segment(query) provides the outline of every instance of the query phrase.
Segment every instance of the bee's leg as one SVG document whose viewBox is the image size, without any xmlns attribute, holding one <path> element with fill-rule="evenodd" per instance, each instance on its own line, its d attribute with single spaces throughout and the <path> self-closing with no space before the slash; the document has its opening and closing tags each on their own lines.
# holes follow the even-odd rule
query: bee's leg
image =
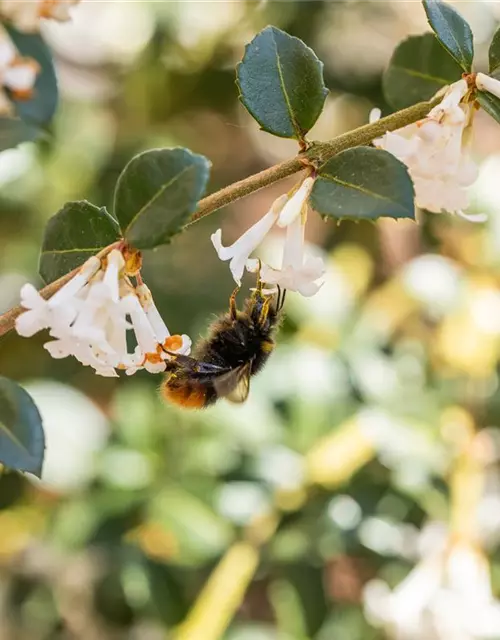
<svg viewBox="0 0 500 640">
<path fill-rule="evenodd" d="M 232 321 L 237 319 L 237 314 L 236 297 L 239 291 L 240 287 L 238 286 L 237 286 L 232 293 L 229 300 L 229 310 Z"/>
<path fill-rule="evenodd" d="M 278 293 L 276 306 L 276 310 L 279 312 L 283 308 L 286 296 L 287 289 L 283 289 L 278 285 L 277 284 Z"/>
</svg>

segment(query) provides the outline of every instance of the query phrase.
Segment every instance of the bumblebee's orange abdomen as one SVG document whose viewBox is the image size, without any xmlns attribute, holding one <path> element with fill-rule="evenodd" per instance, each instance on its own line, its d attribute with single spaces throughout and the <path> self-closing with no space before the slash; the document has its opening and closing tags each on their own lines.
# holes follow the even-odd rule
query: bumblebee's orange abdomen
<svg viewBox="0 0 500 640">
<path fill-rule="evenodd" d="M 173 376 L 164 381 L 161 388 L 162 394 L 167 401 L 182 407 L 190 409 L 201 409 L 206 405 L 207 395 L 207 391 L 205 387 L 187 380 L 179 380 Z"/>
</svg>

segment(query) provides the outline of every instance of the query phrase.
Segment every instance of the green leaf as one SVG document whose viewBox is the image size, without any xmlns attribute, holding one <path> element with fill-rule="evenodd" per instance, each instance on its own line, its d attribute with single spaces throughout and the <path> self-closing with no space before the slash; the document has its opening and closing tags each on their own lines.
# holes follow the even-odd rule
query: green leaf
<svg viewBox="0 0 500 640">
<path fill-rule="evenodd" d="M 16 383 L 6 377 L 0 377 L 0 462 L 8 468 L 33 473 L 40 478 L 44 456 L 45 442 L 41 416 L 34 402 L 28 393 Z"/>
<path fill-rule="evenodd" d="M 195 154 L 184 148 L 154 149 L 135 156 L 124 169 L 116 184 L 114 203 L 114 213 L 120 224 L 126 239 L 134 247 L 141 249 L 152 248 L 169 242 L 172 237 L 180 231 L 196 208 L 198 201 L 204 193 L 208 179 L 210 163 L 204 156 Z"/>
<path fill-rule="evenodd" d="M 90 257 L 120 238 L 120 232 L 117 222 L 104 208 L 100 208 L 86 201 L 67 202 L 49 221 L 45 231 L 39 263 L 39 271 L 42 278 L 47 282 L 54 280 L 82 264 Z"/>
<path fill-rule="evenodd" d="M 263 130 L 280 137 L 302 140 L 307 132 L 314 124 L 322 111 L 327 92 L 323 79 L 323 65 L 312 50 L 299 39 L 291 36 L 275 27 L 269 26 L 259 33 L 247 47 L 242 61 L 237 68 L 237 82 L 239 89 L 241 102 L 260 125 Z"/>
<path fill-rule="evenodd" d="M 357 147 L 340 153 L 332 158 L 320 168 L 319 176 L 314 185 L 310 199 L 311 206 L 321 214 L 339 219 L 347 219 L 359 220 L 364 219 L 375 220 L 380 217 L 405 218 L 414 219 L 414 189 L 406 167 L 389 152 L 368 147 Z"/>
<path fill-rule="evenodd" d="M 427 16 L 430 25 L 440 42 L 461 67 L 465 72 L 471 72 L 474 53 L 473 40 L 473 35 L 470 26 L 463 18 L 453 7 L 438 0 L 422 0 Z"/>
<path fill-rule="evenodd" d="M 58 87 L 51 52 L 39 34 L 33 33 L 22 33 L 10 26 L 6 26 L 9 34 L 22 56 L 33 58 L 37 61 L 41 68 L 35 84 L 33 97 L 29 100 L 14 100 L 18 115 L 29 123 L 41 125 L 47 124 L 53 118 L 58 102 Z"/>
<path fill-rule="evenodd" d="M 23 142 L 31 141 L 38 137 L 40 132 L 37 128 L 28 124 L 19 118 L 0 117 L 0 152 L 14 147 Z"/>
<path fill-rule="evenodd" d="M 500 99 L 493 95 L 488 92 L 481 91 L 477 91 L 477 95 L 476 97 L 481 107 L 491 116 L 498 122 L 500 123 Z"/>
<path fill-rule="evenodd" d="M 421 101 L 429 100 L 438 90 L 445 86 L 461 79 L 462 70 L 455 60 L 448 55 L 433 34 L 428 33 L 418 36 L 413 36 L 399 44 L 393 54 L 388 67 L 383 77 L 383 87 L 385 96 L 389 104 L 395 109 L 402 109 Z"/>
<path fill-rule="evenodd" d="M 491 42 L 489 49 L 489 68 L 490 74 L 494 74 L 500 70 L 500 27 L 495 33 Z"/>
</svg>

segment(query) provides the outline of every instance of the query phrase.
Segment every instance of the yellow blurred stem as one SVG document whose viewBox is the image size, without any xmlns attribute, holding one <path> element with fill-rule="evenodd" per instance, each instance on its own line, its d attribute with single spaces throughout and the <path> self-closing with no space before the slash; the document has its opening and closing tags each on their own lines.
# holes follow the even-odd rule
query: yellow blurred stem
<svg viewBox="0 0 500 640">
<path fill-rule="evenodd" d="M 457 456 L 449 478 L 450 494 L 450 525 L 451 535 L 455 539 L 472 543 L 476 542 L 479 534 L 478 527 L 478 508 L 484 491 L 485 481 L 485 471 L 482 453 L 481 441 L 476 432 L 472 415 L 463 408 L 455 407 L 448 409 L 445 413 L 444 419 L 446 432 L 445 437 L 454 440 L 453 444 L 457 447 Z"/>
<path fill-rule="evenodd" d="M 246 590 L 254 575 L 259 563 L 259 551 L 257 547 L 248 542 L 237 542 L 226 553 L 210 577 L 185 621 L 174 636 L 175 640 L 220 640 L 223 634 L 243 600 Z"/>
<path fill-rule="evenodd" d="M 360 424 L 360 419 L 358 414 L 338 427 L 333 433 L 320 440 L 310 451 L 307 456 L 307 469 L 309 482 L 322 485 L 330 488 L 344 483 L 356 472 L 373 458 L 375 454 L 375 448 L 373 442 L 365 435 Z"/>
</svg>

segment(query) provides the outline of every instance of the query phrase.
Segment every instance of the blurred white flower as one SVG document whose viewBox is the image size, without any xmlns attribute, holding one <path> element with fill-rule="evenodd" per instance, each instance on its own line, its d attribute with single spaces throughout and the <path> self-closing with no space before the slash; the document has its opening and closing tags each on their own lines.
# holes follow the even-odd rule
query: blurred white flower
<svg viewBox="0 0 500 640">
<path fill-rule="evenodd" d="M 322 259 L 318 257 L 305 257 L 304 233 L 308 207 L 307 201 L 314 182 L 313 177 L 307 177 L 291 196 L 285 194 L 276 199 L 267 213 L 230 246 L 226 247 L 222 245 L 222 230 L 218 229 L 210 238 L 221 260 L 230 260 L 230 269 L 236 283 L 240 285 L 245 268 L 255 273 L 259 268 L 261 261 L 249 258 L 274 226 L 286 227 L 286 231 L 281 269 L 275 269 L 263 263 L 260 274 L 262 281 L 270 285 L 273 291 L 279 286 L 284 289 L 296 291 L 307 297 L 315 294 L 322 287 L 317 282 L 325 272 L 325 267 Z"/>
<path fill-rule="evenodd" d="M 407 166 L 415 188 L 415 202 L 420 208 L 437 213 L 444 211 L 462 216 L 472 221 L 481 222 L 486 218 L 482 215 L 469 216 L 463 213 L 469 205 L 469 198 L 466 188 L 473 184 L 478 174 L 477 166 L 470 156 L 470 130 L 473 114 L 473 105 L 461 103 L 468 90 L 467 82 L 463 79 L 449 86 L 441 103 L 434 107 L 425 119 L 389 133 L 373 141 L 374 145 L 391 153 Z"/>
<path fill-rule="evenodd" d="M 463 278 L 459 266 L 449 258 L 434 254 L 425 254 L 412 259 L 403 269 L 401 273 L 401 281 L 406 291 L 423 305 L 433 314 L 439 316 L 444 314 L 456 307 L 460 299 L 463 288 Z"/>
<path fill-rule="evenodd" d="M 271 508 L 269 497 L 262 487 L 257 483 L 241 481 L 235 481 L 224 484 L 220 489 L 217 498 L 217 509 L 223 516 L 231 520 L 236 524 L 241 526 L 249 524 L 253 519 L 270 512 Z"/>
<path fill-rule="evenodd" d="M 60 22 L 64 22 L 70 20 L 70 10 L 71 6 L 77 4 L 80 0 L 0 0 L 0 13 L 2 17 L 13 23 L 18 30 L 25 32 L 30 32 L 39 31 L 40 19 L 53 19 Z"/>
<path fill-rule="evenodd" d="M 49 489 L 64 493 L 81 490 L 94 478 L 96 471 L 96 453 L 104 448 L 108 437 L 109 427 L 107 419 L 101 410 L 82 393 L 72 387 L 58 382 L 35 381 L 27 384 L 26 388 L 35 401 L 42 417 L 46 442 L 46 448 L 41 480 L 29 476 L 32 481 Z"/>
<path fill-rule="evenodd" d="M 364 603 L 366 618 L 375 626 L 383 627 L 391 638 L 398 640 L 473 640 L 498 638 L 500 627 L 500 602 L 494 599 L 491 588 L 488 563 L 483 553 L 473 545 L 463 542 L 449 542 L 424 557 L 410 573 L 392 592 L 383 580 L 372 580 L 366 586 L 364 592 Z"/>
<path fill-rule="evenodd" d="M 5 88 L 9 90 L 13 98 L 20 100 L 31 98 L 35 82 L 40 69 L 39 65 L 34 59 L 21 57 L 6 32 L 2 30 L 0 34 L 0 114 L 9 114 L 13 112 L 13 104 L 5 92 Z"/>
<path fill-rule="evenodd" d="M 126 263 L 121 251 L 114 249 L 108 255 L 103 266 L 98 258 L 93 256 L 84 264 L 76 275 L 48 300 L 44 299 L 31 284 L 25 284 L 21 290 L 21 305 L 28 310 L 16 319 L 16 330 L 21 336 L 29 337 L 43 329 L 48 329 L 55 340 L 45 343 L 45 347 L 54 358 L 64 358 L 72 355 L 84 365 L 93 367 L 100 376 L 117 377 L 117 369 L 124 369 L 129 376 L 143 368 L 152 373 L 164 371 L 171 352 L 188 355 L 192 343 L 187 335 L 171 336 L 154 303 L 151 293 L 144 283 L 134 287 L 126 273 Z M 127 329 L 133 329 L 137 344 L 134 353 L 127 352 Z"/>
</svg>

